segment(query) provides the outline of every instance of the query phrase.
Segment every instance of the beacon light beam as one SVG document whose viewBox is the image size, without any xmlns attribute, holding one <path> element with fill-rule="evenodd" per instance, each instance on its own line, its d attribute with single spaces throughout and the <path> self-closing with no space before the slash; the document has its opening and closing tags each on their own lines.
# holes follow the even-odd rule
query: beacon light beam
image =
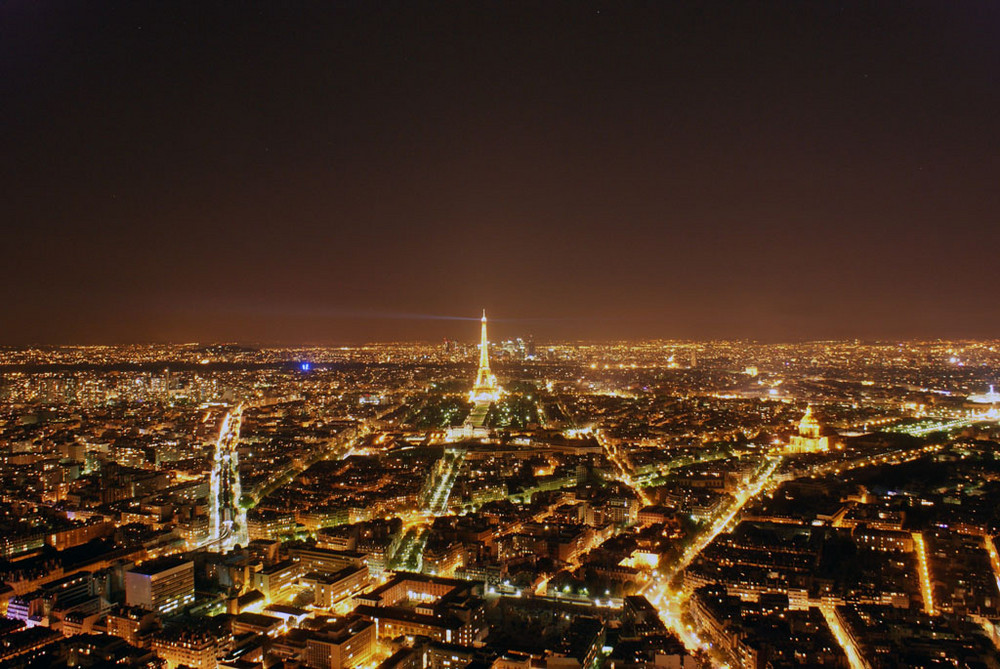
<svg viewBox="0 0 1000 669">
<path fill-rule="evenodd" d="M 372 308 L 358 308 L 334 306 L 325 306 L 321 304 L 266 304 L 259 300 L 226 299 L 220 300 L 213 299 L 192 301 L 174 306 L 172 310 L 186 315 L 207 312 L 229 315 L 296 318 L 321 318 L 363 320 L 441 321 L 474 321 L 479 319 L 472 317 L 441 314 L 400 311 Z"/>
<path fill-rule="evenodd" d="M 257 301 L 227 300 L 220 302 L 192 302 L 177 306 L 175 311 L 187 314 L 207 311 L 232 315 L 243 315 L 269 317 L 302 318 L 324 318 L 362 321 L 367 320 L 433 321 L 458 321 L 467 322 L 480 320 L 474 317 L 441 314 L 386 310 L 298 304 L 272 305 L 264 305 Z M 535 316 L 492 318 L 492 322 L 513 323 L 572 323 L 610 321 L 620 321 L 620 318 L 605 317 L 588 315 L 559 317 L 547 316 Z M 632 318 L 633 321 L 647 320 Z"/>
</svg>

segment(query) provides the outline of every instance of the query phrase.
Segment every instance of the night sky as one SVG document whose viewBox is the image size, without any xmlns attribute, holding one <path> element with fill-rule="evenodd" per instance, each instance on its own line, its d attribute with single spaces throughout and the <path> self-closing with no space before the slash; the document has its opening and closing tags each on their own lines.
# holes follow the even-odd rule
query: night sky
<svg viewBox="0 0 1000 669">
<path fill-rule="evenodd" d="M 535 334 L 537 338 L 753 338 L 770 341 L 834 338 L 996 337 L 1000 335 L 1000 13 L 999 2 L 504 2 L 408 3 L 354 2 L 62 2 L 0 1 L 0 344 L 226 341 L 286 343 L 455 338 L 476 341 L 476 323 L 434 317 L 494 315 L 496 336 Z"/>
</svg>

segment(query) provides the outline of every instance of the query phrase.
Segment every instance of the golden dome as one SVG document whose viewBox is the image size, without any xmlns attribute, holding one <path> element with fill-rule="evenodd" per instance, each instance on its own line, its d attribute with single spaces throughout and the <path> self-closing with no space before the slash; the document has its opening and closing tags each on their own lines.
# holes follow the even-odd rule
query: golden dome
<svg viewBox="0 0 1000 669">
<path fill-rule="evenodd" d="M 820 431 L 820 427 L 819 423 L 813 414 L 811 405 L 808 405 L 806 411 L 799 424 L 799 431 L 802 436 L 819 436 Z"/>
</svg>

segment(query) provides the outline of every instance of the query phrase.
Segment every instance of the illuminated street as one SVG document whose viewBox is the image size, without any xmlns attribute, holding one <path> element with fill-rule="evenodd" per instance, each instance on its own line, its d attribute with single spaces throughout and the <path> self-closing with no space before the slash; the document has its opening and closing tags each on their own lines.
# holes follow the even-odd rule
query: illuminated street
<svg viewBox="0 0 1000 669">
<path fill-rule="evenodd" d="M 836 639 L 846 654 L 851 669 L 863 669 L 867 666 L 861 657 L 852 641 L 848 638 L 839 621 L 834 607 L 829 604 L 821 604 L 819 608 Z"/>
<path fill-rule="evenodd" d="M 923 535 L 916 532 L 912 535 L 916 552 L 918 573 L 920 584 L 921 592 L 923 596 L 925 613 L 932 616 L 938 614 L 934 603 L 933 590 L 933 585 L 929 568 L 925 541 Z"/>
<path fill-rule="evenodd" d="M 781 462 L 781 458 L 768 458 L 751 484 L 741 487 L 732 505 L 695 537 L 694 541 L 676 562 L 653 572 L 653 577 L 646 586 L 644 593 L 653 605 L 659 610 L 660 616 L 665 625 L 682 639 L 689 650 L 706 652 L 710 651 L 710 643 L 702 638 L 689 622 L 685 622 L 687 606 L 687 598 L 685 593 L 671 591 L 669 584 L 678 573 L 683 569 L 730 524 L 747 502 L 751 500 L 763 490 Z"/>
<path fill-rule="evenodd" d="M 984 538 L 984 543 L 989 555 L 991 564 L 997 584 L 998 592 L 1000 592 L 1000 554 L 997 549 L 993 537 L 986 535 Z"/>
<path fill-rule="evenodd" d="M 247 540 L 246 510 L 241 506 L 242 493 L 239 475 L 238 458 L 236 447 L 239 441 L 243 410 L 243 404 L 224 414 L 219 430 L 219 435 L 214 451 L 213 463 L 210 478 L 210 534 L 205 544 L 223 552 L 231 550 L 237 543 L 245 544 Z"/>
</svg>

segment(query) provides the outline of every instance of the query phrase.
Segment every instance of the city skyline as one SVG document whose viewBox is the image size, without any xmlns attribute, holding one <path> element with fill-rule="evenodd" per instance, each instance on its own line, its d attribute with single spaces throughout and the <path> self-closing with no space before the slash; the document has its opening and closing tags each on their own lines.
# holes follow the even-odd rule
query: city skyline
<svg viewBox="0 0 1000 669">
<path fill-rule="evenodd" d="M 98 648 L 136 669 L 272 667 L 289 658 L 313 669 L 405 669 L 412 666 L 513 668 L 632 669 L 780 666 L 893 667 L 899 657 L 917 666 L 935 661 L 988 667 L 1000 642 L 1000 503 L 1000 393 L 995 392 L 1000 342 L 816 342 L 788 345 L 735 342 L 567 343 L 537 347 L 532 340 L 494 341 L 482 313 L 476 341 L 295 348 L 172 345 L 0 349 L 0 475 L 6 495 L 0 505 L 1 659 L 25 669 L 79 666 L 80 648 Z"/>
<path fill-rule="evenodd" d="M 995 0 L 659 0 L 449 0 L 232 1 L 3 0 L 0 4 L 0 435 L 0 668 L 5 669 L 880 669 L 939 666 L 1000 669 L 1000 314 L 994 293 L 1000 282 L 1000 3 Z"/>
</svg>

